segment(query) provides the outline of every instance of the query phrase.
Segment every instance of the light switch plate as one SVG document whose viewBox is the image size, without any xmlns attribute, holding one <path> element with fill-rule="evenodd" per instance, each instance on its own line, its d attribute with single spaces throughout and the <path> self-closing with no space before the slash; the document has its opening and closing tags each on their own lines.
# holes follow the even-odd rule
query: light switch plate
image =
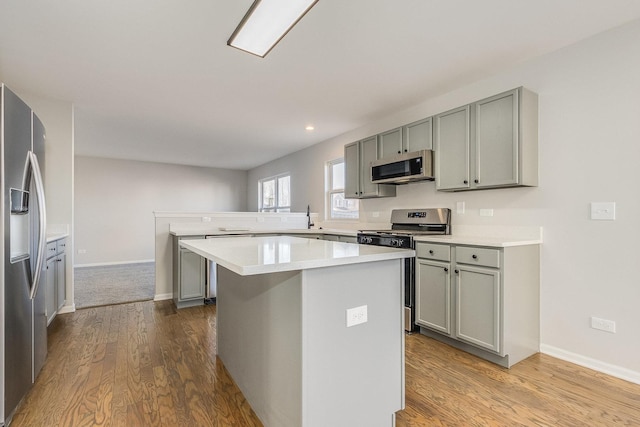
<svg viewBox="0 0 640 427">
<path fill-rule="evenodd" d="M 615 220 L 615 202 L 592 202 L 591 205 L 591 216 L 590 216 L 592 220 Z"/>
</svg>

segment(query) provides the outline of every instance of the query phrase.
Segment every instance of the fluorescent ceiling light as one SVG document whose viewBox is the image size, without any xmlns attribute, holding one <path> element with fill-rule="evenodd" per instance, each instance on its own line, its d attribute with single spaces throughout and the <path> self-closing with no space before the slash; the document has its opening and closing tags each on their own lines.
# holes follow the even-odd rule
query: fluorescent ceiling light
<svg viewBox="0 0 640 427">
<path fill-rule="evenodd" d="M 255 0 L 228 41 L 228 45 L 261 57 L 265 56 L 307 12 L 319 0 Z"/>
</svg>

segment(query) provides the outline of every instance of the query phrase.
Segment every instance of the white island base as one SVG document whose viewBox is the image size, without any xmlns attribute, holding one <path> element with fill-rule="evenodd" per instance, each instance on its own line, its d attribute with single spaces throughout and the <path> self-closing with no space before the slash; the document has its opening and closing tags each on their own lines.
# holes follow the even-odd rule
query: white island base
<svg viewBox="0 0 640 427">
<path fill-rule="evenodd" d="M 344 263 L 344 257 L 338 265 L 243 275 L 221 266 L 223 258 L 203 249 L 203 242 L 192 244 L 188 240 L 184 246 L 218 262 L 217 335 L 218 355 L 257 415 L 265 426 L 292 427 L 331 427 L 348 426 L 387 427 L 395 425 L 395 412 L 404 408 L 404 341 L 403 318 L 403 259 L 395 256 L 391 259 L 362 262 L 367 256 L 354 258 L 352 263 Z M 312 252 L 317 253 L 320 245 L 332 252 L 341 252 L 339 245 L 359 246 L 354 244 L 305 239 L 285 238 L 293 242 L 308 241 Z M 347 309 L 363 306 L 367 307 L 367 322 L 347 327 Z M 291 247 L 290 259 L 296 260 L 295 249 Z"/>
</svg>

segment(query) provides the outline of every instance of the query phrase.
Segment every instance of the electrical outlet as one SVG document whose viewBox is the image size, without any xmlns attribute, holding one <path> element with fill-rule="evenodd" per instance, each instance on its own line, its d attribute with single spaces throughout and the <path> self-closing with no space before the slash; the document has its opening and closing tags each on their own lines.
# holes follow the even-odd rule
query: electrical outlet
<svg viewBox="0 0 640 427">
<path fill-rule="evenodd" d="M 84 254 L 88 251 L 85 249 L 78 249 L 78 254 Z"/>
<path fill-rule="evenodd" d="M 616 325 L 615 321 L 595 317 L 591 317 L 591 326 L 592 328 L 612 333 L 616 333 Z"/>
<path fill-rule="evenodd" d="M 465 212 L 465 202 L 457 202 L 456 205 L 456 213 L 459 214 L 464 214 Z"/>
<path fill-rule="evenodd" d="M 366 323 L 368 319 L 367 316 L 367 305 L 363 305 L 358 307 L 352 308 L 346 310 L 346 326 L 349 327 L 364 323 Z"/>
<path fill-rule="evenodd" d="M 481 215 L 479 216 L 492 217 L 494 213 L 493 209 L 480 209 L 479 214 Z"/>
<path fill-rule="evenodd" d="M 590 218 L 593 220 L 615 220 L 616 206 L 615 202 L 591 202 L 591 211 Z"/>
<path fill-rule="evenodd" d="M 212 218 L 210 217 L 205 217 L 207 216 L 203 217 L 202 218 L 202 222 L 211 222 Z"/>
</svg>

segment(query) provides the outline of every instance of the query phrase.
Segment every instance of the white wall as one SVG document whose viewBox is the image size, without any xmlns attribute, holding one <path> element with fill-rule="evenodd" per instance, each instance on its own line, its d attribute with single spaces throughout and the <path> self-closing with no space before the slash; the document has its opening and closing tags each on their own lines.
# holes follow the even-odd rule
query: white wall
<svg viewBox="0 0 640 427">
<path fill-rule="evenodd" d="M 292 174 L 292 210 L 301 210 L 310 202 L 313 211 L 323 212 L 324 162 L 342 156 L 343 144 L 522 85 L 539 94 L 539 139 L 540 185 L 536 188 L 519 188 L 457 193 L 438 193 L 432 181 L 399 186 L 396 198 L 361 201 L 361 209 L 366 221 L 388 221 L 390 209 L 398 207 L 455 207 L 455 202 L 466 201 L 467 213 L 453 216 L 454 232 L 456 224 L 544 226 L 544 242 L 541 251 L 541 337 L 543 351 L 640 382 L 640 308 L 640 276 L 636 270 L 637 256 L 636 244 L 640 241 L 640 196 L 637 173 L 640 156 L 640 57 L 640 20 L 511 69 L 493 77 L 459 89 L 320 144 L 249 171 L 248 207 L 257 209 L 257 179 L 286 171 Z M 591 201 L 613 201 L 617 203 L 617 221 L 591 221 L 588 214 Z M 617 321 L 617 334 L 611 334 L 589 328 L 589 319 L 592 315 Z M 494 217 L 479 217 L 479 208 L 494 208 Z M 380 212 L 380 219 L 372 218 L 375 212 Z"/>
<path fill-rule="evenodd" d="M 155 226 L 154 211 L 246 211 L 247 172 L 240 171 L 124 160 L 118 160 L 77 156 L 75 166 L 75 220 L 76 248 L 75 265 L 100 264 L 153 260 L 155 255 Z M 86 250 L 82 255 L 77 251 Z"/>
</svg>

